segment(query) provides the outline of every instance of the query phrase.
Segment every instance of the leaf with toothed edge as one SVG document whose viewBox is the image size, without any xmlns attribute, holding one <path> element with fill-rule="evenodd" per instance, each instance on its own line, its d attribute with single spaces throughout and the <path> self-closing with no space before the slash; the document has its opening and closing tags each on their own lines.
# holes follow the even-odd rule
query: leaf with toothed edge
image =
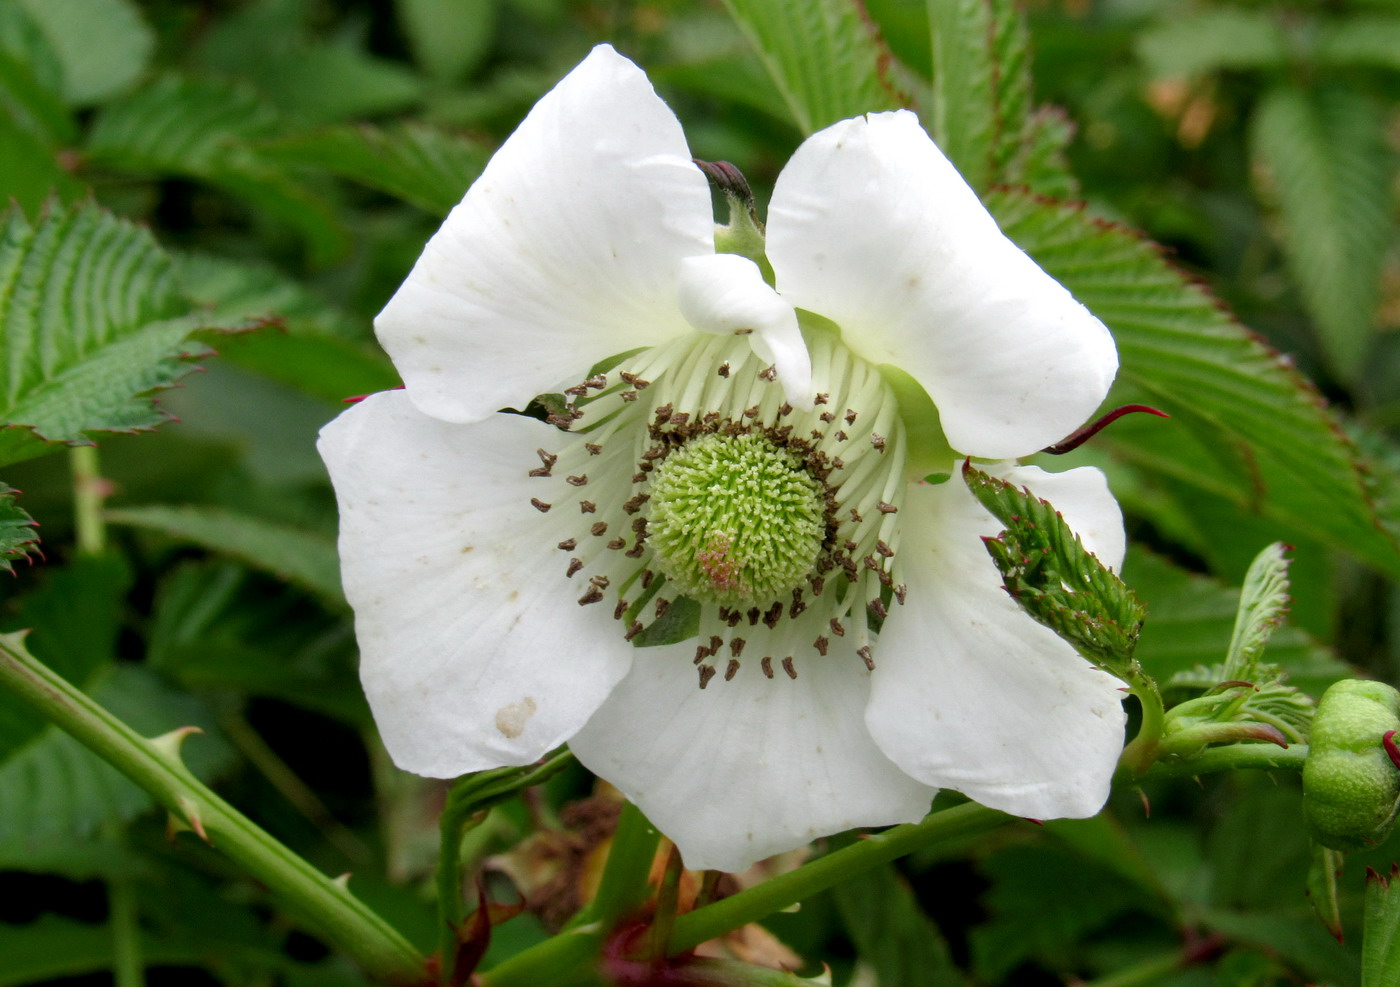
<svg viewBox="0 0 1400 987">
<path fill-rule="evenodd" d="M 35 529 L 35 523 L 28 513 L 15 503 L 15 496 L 20 492 L 0 482 L 0 571 L 13 572 L 13 562 L 30 556 L 36 549 L 39 539 Z"/>
<path fill-rule="evenodd" d="M 1005 589 L 1029 615 L 1064 638 L 1090 660 L 1123 678 L 1129 672 L 1137 638 L 1145 618 L 1145 609 L 1120 578 L 1084 548 L 1079 539 L 1051 504 L 973 467 L 968 460 L 962 471 L 972 495 L 1007 528 L 996 538 L 983 538 L 987 549 L 1005 580 Z"/>
<path fill-rule="evenodd" d="M 1400 880 L 1400 868 L 1393 864 L 1389 875 L 1384 876 L 1368 868 L 1365 902 L 1361 974 L 1361 987 L 1384 987 L 1400 982 Z"/>
<path fill-rule="evenodd" d="M 0 217 L 0 424 L 0 465 L 44 454 L 55 444 L 90 443 L 89 432 L 150 430 L 171 418 L 152 401 L 151 392 L 168 387 L 193 368 L 192 360 L 212 352 L 194 334 L 201 328 L 176 290 L 170 260 L 148 232 L 89 203 L 66 209 L 53 209 L 32 225 L 17 208 Z"/>
</svg>

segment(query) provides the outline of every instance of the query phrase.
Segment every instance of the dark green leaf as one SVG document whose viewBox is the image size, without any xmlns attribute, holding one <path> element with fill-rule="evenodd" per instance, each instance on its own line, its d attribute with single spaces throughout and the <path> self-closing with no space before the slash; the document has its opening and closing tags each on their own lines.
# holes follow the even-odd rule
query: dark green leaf
<svg viewBox="0 0 1400 987">
<path fill-rule="evenodd" d="M 30 556 L 36 549 L 39 538 L 35 529 L 35 523 L 28 513 L 15 502 L 15 497 L 19 492 L 0 482 L 0 571 L 13 574 L 13 562 Z"/>
<path fill-rule="evenodd" d="M 836 886 L 832 892 L 844 926 L 862 962 L 873 969 L 875 980 L 881 987 L 941 987 L 966 984 L 967 980 L 953 963 L 946 944 L 938 928 L 922 911 L 908 883 L 891 866 L 887 865 L 863 873 Z"/>
<path fill-rule="evenodd" d="M 1362 954 L 1361 987 L 1386 987 L 1400 981 L 1400 881 L 1400 869 L 1393 866 L 1389 875 L 1381 875 L 1368 870 L 1365 900 L 1365 921 Z"/>
<path fill-rule="evenodd" d="M 903 102 L 885 74 L 888 54 L 855 0 L 725 0 L 726 6 L 760 56 L 801 131 L 810 134 L 840 120 L 865 113 L 899 107 Z"/>
<path fill-rule="evenodd" d="M 57 56 L 61 66 L 63 94 L 71 105 L 86 106 L 99 102 L 132 85 L 143 72 L 155 46 L 155 36 L 142 18 L 140 10 L 129 0 L 19 0 L 40 28 Z"/>
</svg>

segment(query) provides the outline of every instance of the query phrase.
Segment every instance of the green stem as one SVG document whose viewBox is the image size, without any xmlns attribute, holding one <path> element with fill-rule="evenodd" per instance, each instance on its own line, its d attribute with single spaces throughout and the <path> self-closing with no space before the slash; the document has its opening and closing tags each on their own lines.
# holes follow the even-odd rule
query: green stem
<svg viewBox="0 0 1400 987">
<path fill-rule="evenodd" d="M 1164 979 L 1179 974 L 1185 965 L 1180 952 L 1173 952 L 1151 957 L 1132 966 L 1101 978 L 1081 982 L 1080 987 L 1141 987 Z"/>
<path fill-rule="evenodd" d="M 600 979 L 594 971 L 604 935 L 604 928 L 597 922 L 564 930 L 551 938 L 512 957 L 486 972 L 477 974 L 474 979 L 474 987 L 560 987 L 572 983 L 599 983 Z"/>
<path fill-rule="evenodd" d="M 1283 748 L 1271 743 L 1238 743 L 1220 747 L 1209 748 L 1187 759 L 1158 761 L 1142 776 L 1142 780 L 1189 777 L 1226 771 L 1250 769 L 1268 770 L 1281 769 L 1301 771 L 1309 751 L 1308 746 L 1296 744 Z"/>
<path fill-rule="evenodd" d="M 113 978 L 115 987 L 145 987 L 145 967 L 137 914 L 137 900 L 130 885 L 130 878 L 124 875 L 117 875 L 108 880 L 109 921 L 113 939 Z"/>
<path fill-rule="evenodd" d="M 179 821 L 189 826 L 269 888 L 272 894 L 313 929 L 348 953 L 377 981 L 401 985 L 424 983 L 424 960 L 398 932 L 350 893 L 341 881 L 331 879 L 262 830 L 195 778 L 178 757 L 178 745 L 187 731 L 178 731 L 153 740 L 143 737 L 28 654 L 21 634 L 0 635 L 0 683 L 153 795 Z"/>
<path fill-rule="evenodd" d="M 617 825 L 599 886 L 593 900 L 574 921 L 588 923 L 597 922 L 608 929 L 620 919 L 640 910 L 651 893 L 649 878 L 661 835 L 632 802 L 625 802 Z"/>
<path fill-rule="evenodd" d="M 1128 679 L 1131 693 L 1138 698 L 1142 714 L 1142 719 L 1137 735 L 1124 749 L 1119 760 L 1120 769 L 1129 772 L 1131 776 L 1142 776 L 1154 763 L 1159 753 L 1158 748 L 1165 728 L 1165 708 L 1155 681 L 1142 672 L 1135 661 Z"/>
<path fill-rule="evenodd" d="M 931 814 L 919 823 L 898 826 L 865 838 L 761 884 L 677 918 L 668 951 L 672 956 L 781 910 L 881 864 L 937 842 L 981 832 L 1015 820 L 1013 816 L 973 803 L 969 803 Z"/>
<path fill-rule="evenodd" d="M 102 508 L 107 492 L 107 482 L 101 477 L 97 447 L 93 445 L 74 446 L 70 450 L 70 464 L 73 478 L 75 531 L 78 552 L 87 555 L 101 554 L 106 544 L 105 523 L 102 516 Z"/>
</svg>

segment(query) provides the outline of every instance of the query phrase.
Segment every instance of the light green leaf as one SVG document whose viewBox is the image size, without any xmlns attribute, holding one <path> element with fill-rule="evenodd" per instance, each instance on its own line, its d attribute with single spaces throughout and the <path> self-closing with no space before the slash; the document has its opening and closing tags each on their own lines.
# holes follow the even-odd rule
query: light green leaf
<svg viewBox="0 0 1400 987">
<path fill-rule="evenodd" d="M 0 464 L 47 452 L 46 442 L 85 442 L 88 431 L 145 431 L 169 419 L 151 400 L 151 391 L 169 386 L 192 368 L 189 361 L 210 351 L 191 337 L 198 324 L 181 316 L 188 308 L 174 290 L 170 261 L 147 231 L 114 217 L 94 205 L 88 204 L 50 213 L 32 226 L 17 209 L 0 218 L 0 370 L 3 374 L 0 421 L 11 426 L 0 431 Z"/>
<path fill-rule="evenodd" d="M 61 64 L 63 92 L 69 103 L 76 106 L 88 106 L 99 102 L 132 85 L 142 73 L 155 48 L 155 36 L 142 18 L 139 8 L 127 0 L 19 0 L 44 34 Z"/>
<path fill-rule="evenodd" d="M 1345 19 L 1329 20 L 1317 25 L 1313 53 L 1314 61 L 1322 65 L 1342 67 L 1367 66 L 1400 71 L 1400 18 L 1381 16 L 1362 16 Z"/>
<path fill-rule="evenodd" d="M 259 146 L 262 154 L 270 160 L 323 170 L 403 200 L 441 218 L 460 201 L 469 185 L 478 177 L 491 151 L 480 142 L 426 125 L 410 123 L 383 130 L 369 125 L 338 127 Z"/>
<path fill-rule="evenodd" d="M 1332 87 L 1308 89 L 1281 86 L 1268 93 L 1255 113 L 1251 130 L 1252 155 L 1265 180 L 1264 197 L 1275 202 L 1283 228 L 1279 237 L 1308 310 L 1318 330 L 1322 351 L 1333 372 L 1346 382 L 1354 380 L 1363 367 L 1369 347 L 1378 302 L 1381 265 L 1395 229 L 1391 206 L 1391 182 L 1395 162 L 1385 143 L 1386 124 L 1383 111 L 1363 93 L 1349 88 Z"/>
<path fill-rule="evenodd" d="M 0 201 L 14 201 L 30 215 L 38 215 L 44 203 L 53 198 L 65 203 L 74 201 L 87 194 L 86 187 L 61 166 L 55 150 L 31 130 L 24 128 L 0 113 Z M 0 56 L 0 72 L 3 72 L 3 56 Z"/>
<path fill-rule="evenodd" d="M 1246 512 L 1262 513 L 1330 545 L 1350 552 L 1391 575 L 1400 575 L 1400 555 L 1393 534 L 1383 528 L 1369 484 L 1365 462 L 1308 383 L 1276 353 L 1230 318 L 1202 289 L 1171 267 L 1154 247 L 1127 230 L 1093 220 L 1081 210 L 1010 192 L 988 196 L 988 203 L 1005 232 L 1105 322 L 1115 335 L 1122 363 L 1114 396 L 1117 401 L 1144 401 L 1193 424 L 1130 415 L 1097 439 L 1144 468 L 1226 497 Z"/>
<path fill-rule="evenodd" d="M 1124 568 L 1132 587 L 1150 604 L 1149 617 L 1140 636 L 1136 655 L 1148 672 L 1162 682 L 1179 673 L 1219 665 L 1231 639 L 1238 600 L 1237 592 L 1216 580 L 1184 571 L 1145 550 L 1133 549 Z M 1275 629 L 1268 650 L 1269 662 L 1289 672 L 1291 683 L 1319 695 L 1329 684 L 1350 674 L 1347 666 L 1301 630 L 1287 625 Z M 1208 675 L 1195 684 L 1204 689 L 1219 683 L 1220 675 Z"/>
<path fill-rule="evenodd" d="M 0 572 L 13 573 L 13 561 L 29 557 L 35 550 L 39 539 L 34 529 L 34 522 L 27 512 L 15 503 L 15 495 L 19 492 L 0 482 Z"/>
<path fill-rule="evenodd" d="M 888 80 L 884 67 L 889 55 L 855 0 L 725 0 L 725 5 L 759 55 L 802 132 L 810 134 L 840 120 L 865 113 L 899 107 L 903 101 Z"/>
<path fill-rule="evenodd" d="M 1255 672 L 1272 633 L 1285 617 L 1290 600 L 1289 593 L 1287 546 L 1276 542 L 1261 551 L 1249 568 L 1241 590 L 1236 620 L 1225 663 L 1225 679 L 1253 681 Z"/>
<path fill-rule="evenodd" d="M 142 527 L 231 557 L 310 591 L 332 606 L 344 607 L 340 586 L 338 557 L 333 538 L 220 508 L 208 507 L 145 506 L 110 510 L 105 514 L 110 523 Z"/>
<path fill-rule="evenodd" d="M 496 0 L 396 0 L 396 11 L 417 62 L 435 80 L 442 83 L 454 83 L 466 77 L 481 61 L 488 49 L 497 17 Z"/>
<path fill-rule="evenodd" d="M 1184 14 L 1174 11 L 1144 31 L 1138 38 L 1138 53 L 1152 74 L 1159 77 L 1189 77 L 1217 71 L 1274 68 L 1284 66 L 1290 57 L 1289 40 L 1272 10 L 1222 7 Z"/>
<path fill-rule="evenodd" d="M 1388 987 L 1400 981 L 1400 880 L 1400 869 L 1393 866 L 1390 874 L 1384 876 L 1368 869 L 1365 899 L 1365 922 L 1363 936 L 1361 980 L 1362 987 Z"/>
</svg>

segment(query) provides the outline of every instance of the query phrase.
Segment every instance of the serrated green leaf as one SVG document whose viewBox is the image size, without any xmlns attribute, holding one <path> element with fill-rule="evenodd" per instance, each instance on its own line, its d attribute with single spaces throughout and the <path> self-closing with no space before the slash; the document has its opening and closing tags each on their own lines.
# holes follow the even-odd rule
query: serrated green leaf
<svg viewBox="0 0 1400 987">
<path fill-rule="evenodd" d="M 28 557 L 35 551 L 39 538 L 34 528 L 35 523 L 28 513 L 15 502 L 15 497 L 19 492 L 0 482 L 0 570 L 12 574 L 14 561 Z"/>
<path fill-rule="evenodd" d="M 31 457 L 49 450 L 49 443 L 82 443 L 91 431 L 131 431 L 151 429 L 169 419 L 151 400 L 151 391 L 169 386 L 192 368 L 189 361 L 210 351 L 192 336 L 198 325 L 192 318 L 176 318 L 188 309 L 174 290 L 170 261 L 149 233 L 88 203 L 67 210 L 51 212 L 32 226 L 17 209 L 0 219 L 0 371 L 3 375 L 0 408 L 0 464 Z"/>
<path fill-rule="evenodd" d="M 489 157 L 489 149 L 479 142 L 426 125 L 410 123 L 385 130 L 368 125 L 338 127 L 260 146 L 263 154 L 271 160 L 323 170 L 400 199 L 437 216 L 443 216 L 460 201 L 469 185 L 477 178 Z"/>
<path fill-rule="evenodd" d="M 832 893 L 845 928 L 862 962 L 870 966 L 880 987 L 951 987 L 968 982 L 953 963 L 946 943 L 938 928 L 922 911 L 908 883 L 889 864 L 858 875 L 834 887 Z"/>
<path fill-rule="evenodd" d="M 802 132 L 809 134 L 845 118 L 900 106 L 902 101 L 883 73 L 889 55 L 855 0 L 726 0 L 725 5 L 758 53 Z"/>
<path fill-rule="evenodd" d="M 0 788 L 7 796 L 0 803 L 0 844 L 12 845 L 14 841 L 39 840 L 63 834 L 82 837 L 107 819 L 129 819 L 154 804 L 150 796 L 70 735 L 51 725 L 22 746 L 0 750 Z M 190 739 L 181 752 L 191 770 L 204 777 L 223 769 L 231 762 L 231 749 L 213 733 L 214 723 L 207 709 L 193 697 L 171 692 L 144 668 L 120 664 L 98 678 L 90 691 L 92 697 L 145 736 L 156 736 L 189 724 L 199 726 L 210 735 Z"/>
<path fill-rule="evenodd" d="M 396 0 L 395 9 L 417 62 L 432 78 L 441 83 L 451 83 L 461 80 L 479 64 L 487 52 L 497 18 L 497 3 L 493 0 Z"/>
<path fill-rule="evenodd" d="M 1362 953 L 1361 987 L 1386 987 L 1400 981 L 1400 879 L 1400 870 L 1393 866 L 1389 875 L 1381 875 L 1368 870 L 1365 898 L 1365 911 Z"/>
<path fill-rule="evenodd" d="M 87 153 L 90 164 L 141 174 L 183 176 L 219 188 L 299 230 L 321 262 L 345 251 L 349 241 L 334 212 L 322 199 L 284 170 L 257 153 L 252 141 L 274 134 L 278 114 L 249 86 L 166 75 L 127 97 L 102 108 L 88 138 Z"/>
<path fill-rule="evenodd" d="M 1005 589 L 1029 615 L 1067 640 L 1088 659 L 1123 677 L 1127 674 L 1147 611 L 1122 581 L 1087 550 L 1051 504 L 968 465 L 962 470 L 970 492 L 1007 528 L 996 539 L 983 539 L 1005 582 Z"/>
<path fill-rule="evenodd" d="M 214 507 L 147 506 L 109 510 L 105 516 L 110 523 L 135 526 L 167 535 L 240 560 L 249 565 L 310 591 L 332 606 L 344 607 L 340 586 L 338 557 L 333 539 L 301 529 Z"/>
<path fill-rule="evenodd" d="M 1258 666 L 1271 635 L 1286 614 L 1290 600 L 1289 593 L 1287 546 L 1276 542 L 1262 550 L 1248 569 L 1241 591 L 1236 620 L 1225 662 L 1224 680 L 1254 681 Z"/>
<path fill-rule="evenodd" d="M 1274 12 L 1264 9 L 1253 10 L 1236 7 L 1222 7 L 1159 19 L 1138 36 L 1137 51 L 1150 72 L 1157 77 L 1186 77 L 1224 70 L 1277 68 L 1286 64 L 1291 55 L 1289 40 Z"/>
<path fill-rule="evenodd" d="M 1262 513 L 1330 545 L 1352 553 L 1391 575 L 1400 575 L 1400 555 L 1393 534 L 1383 528 L 1367 476 L 1367 466 L 1311 386 L 1275 352 L 1236 323 L 1205 291 L 1170 266 L 1153 246 L 1124 229 L 1095 221 L 1078 209 L 1006 191 L 986 198 L 1006 233 L 1105 322 L 1114 333 L 1122 364 L 1114 397 L 1120 401 L 1144 401 L 1172 414 L 1187 413 L 1209 429 L 1197 436 L 1168 421 L 1131 415 L 1097 439 L 1144 468 L 1226 497 L 1245 511 Z M 1221 450 L 1237 450 L 1236 458 L 1222 463 Z"/>
<path fill-rule="evenodd" d="M 1162 683 L 1181 673 L 1188 673 L 1195 667 L 1219 666 L 1231 639 L 1238 601 L 1237 592 L 1214 579 L 1187 572 L 1140 548 L 1131 549 L 1125 569 L 1136 592 L 1151 604 L 1151 618 L 1143 628 L 1136 654 L 1143 667 Z M 1285 625 L 1274 632 L 1268 652 L 1269 662 L 1287 671 L 1293 684 L 1318 695 L 1331 683 L 1350 674 L 1348 667 L 1303 631 Z M 1198 688 L 1209 688 L 1221 682 L 1224 676 L 1210 672 L 1192 684 Z"/>
<path fill-rule="evenodd" d="M 1362 92 L 1344 87 L 1313 88 L 1278 87 L 1267 94 L 1254 114 L 1251 130 L 1252 156 L 1266 177 L 1265 198 L 1275 200 L 1282 226 L 1280 239 L 1309 313 L 1317 327 L 1322 351 L 1334 373 L 1347 382 L 1354 380 L 1362 368 L 1370 343 L 1379 295 L 1379 280 L 1385 250 L 1395 230 L 1390 203 L 1394 159 L 1385 144 L 1385 113 Z"/>
<path fill-rule="evenodd" d="M 40 79 L 37 66 L 31 62 L 32 52 L 7 52 L 0 40 L 0 112 L 21 130 L 37 137 L 47 146 L 76 140 L 77 130 L 73 116 L 56 92 L 47 87 Z"/>
<path fill-rule="evenodd" d="M 76 106 L 92 105 L 130 86 L 140 77 L 155 48 L 155 35 L 145 23 L 138 8 L 128 0 L 19 0 L 43 32 L 61 64 L 63 92 L 69 103 Z"/>
</svg>

